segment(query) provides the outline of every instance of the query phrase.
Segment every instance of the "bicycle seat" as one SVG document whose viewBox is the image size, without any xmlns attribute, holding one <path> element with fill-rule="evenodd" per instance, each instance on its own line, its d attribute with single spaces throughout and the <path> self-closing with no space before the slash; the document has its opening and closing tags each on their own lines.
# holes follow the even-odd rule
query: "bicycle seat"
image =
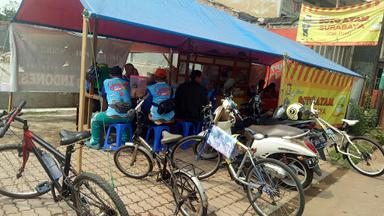
<svg viewBox="0 0 384 216">
<path fill-rule="evenodd" d="M 61 137 L 60 144 L 63 145 L 68 145 L 88 138 L 92 135 L 91 134 L 89 131 L 75 132 L 65 130 L 61 130 L 60 133 L 60 139 Z"/>
<path fill-rule="evenodd" d="M 347 125 L 352 126 L 356 125 L 359 121 L 360 120 L 352 120 L 342 119 L 342 122 L 346 123 Z"/>
<path fill-rule="evenodd" d="M 304 133 L 304 131 L 300 129 L 294 127 L 283 125 L 253 125 L 247 128 L 251 129 L 253 131 L 266 135 L 270 137 L 277 137 L 292 136 L 296 136 Z"/>
<path fill-rule="evenodd" d="M 171 143 L 176 142 L 183 138 L 183 136 L 178 134 L 172 134 L 164 130 L 163 132 L 162 130 L 162 135 L 161 144 L 163 144 L 163 145 Z"/>
</svg>

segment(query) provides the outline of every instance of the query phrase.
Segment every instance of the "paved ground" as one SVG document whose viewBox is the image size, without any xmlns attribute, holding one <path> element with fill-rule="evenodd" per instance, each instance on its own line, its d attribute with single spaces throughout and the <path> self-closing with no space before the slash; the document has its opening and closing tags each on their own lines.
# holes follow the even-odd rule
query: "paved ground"
<svg viewBox="0 0 384 216">
<path fill-rule="evenodd" d="M 322 163 L 322 169 L 326 171 L 324 176 L 329 176 L 323 181 L 315 181 L 313 187 L 306 192 L 307 204 L 304 215 L 368 215 L 382 215 L 382 196 L 384 188 L 384 179 L 369 179 L 353 173 L 347 172 L 343 170 L 335 172 L 336 167 L 328 163 Z M 112 155 L 99 151 L 84 149 L 84 170 L 98 174 L 109 181 L 111 172 L 119 193 L 131 215 L 172 215 L 175 207 L 171 191 L 164 185 L 156 181 L 155 177 L 148 177 L 143 180 L 137 180 L 125 177 L 114 167 Z M 246 212 L 249 204 L 245 194 L 241 187 L 229 179 L 226 169 L 222 169 L 214 176 L 202 182 L 209 199 L 209 215 L 252 215 L 252 211 Z M 73 211 L 68 208 L 65 203 L 54 203 L 48 193 L 37 200 L 14 200 L 0 195 L 0 215 L 73 215 Z M 43 116 L 24 116 L 30 120 L 31 128 L 49 141 L 57 142 L 59 128 L 74 129 L 73 117 L 64 116 L 58 117 L 56 113 L 54 118 Z M 33 172 L 36 180 L 45 178 L 43 171 L 38 166 L 32 167 L 27 171 Z M 1 169 L 13 165 L 12 160 L 5 161 L 3 156 L 0 160 L 0 177 L 7 175 Z M 0 144 L 12 143 L 12 139 L 8 137 L 0 140 Z M 9 182 L 10 186 L 16 182 Z M 363 202 L 371 204 L 362 205 Z M 366 205 L 370 209 L 365 209 Z"/>
<path fill-rule="evenodd" d="M 307 202 L 306 207 L 306 215 L 315 216 L 332 215 L 355 216 L 363 216 L 367 215 L 374 216 L 380 216 L 384 215 L 384 207 L 383 203 L 384 199 L 384 177 L 372 178 L 361 175 L 350 170 L 339 170 L 328 177 L 320 184 L 307 191 L 307 199 L 312 192 L 317 195 Z M 316 193 L 317 189 L 321 191 L 320 193 Z"/>
</svg>

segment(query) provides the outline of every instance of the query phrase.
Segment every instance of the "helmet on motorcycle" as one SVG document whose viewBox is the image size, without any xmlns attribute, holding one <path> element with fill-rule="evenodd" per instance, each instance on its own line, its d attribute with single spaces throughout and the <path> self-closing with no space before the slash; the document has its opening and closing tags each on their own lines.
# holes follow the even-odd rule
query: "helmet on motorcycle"
<svg viewBox="0 0 384 216">
<path fill-rule="evenodd" d="M 286 120 L 287 118 L 286 112 L 287 106 L 279 106 L 281 107 L 277 108 L 273 116 L 273 118 L 281 120 Z"/>
<path fill-rule="evenodd" d="M 304 114 L 304 112 L 305 110 L 303 105 L 299 103 L 294 103 L 290 105 L 289 105 L 286 111 L 286 113 L 289 119 L 292 120 L 297 120 L 301 119 Z"/>
</svg>

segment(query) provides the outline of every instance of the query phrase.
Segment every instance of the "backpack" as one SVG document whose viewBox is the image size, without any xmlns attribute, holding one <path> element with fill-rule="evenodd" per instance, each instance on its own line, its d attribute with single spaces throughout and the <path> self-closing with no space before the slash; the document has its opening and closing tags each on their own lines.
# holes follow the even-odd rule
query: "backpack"
<svg viewBox="0 0 384 216">
<path fill-rule="evenodd" d="M 171 98 L 169 99 L 168 99 L 164 101 L 157 105 L 158 109 L 158 111 L 157 109 L 158 114 L 162 115 L 165 114 L 172 112 L 175 108 L 176 107 L 175 100 Z"/>
<path fill-rule="evenodd" d="M 173 89 L 171 87 L 171 98 L 168 99 L 163 101 L 159 104 L 156 104 L 154 103 L 152 104 L 158 108 L 157 112 L 161 115 L 166 114 L 167 114 L 175 110 L 176 105 L 175 101 L 172 97 L 173 93 Z"/>
</svg>

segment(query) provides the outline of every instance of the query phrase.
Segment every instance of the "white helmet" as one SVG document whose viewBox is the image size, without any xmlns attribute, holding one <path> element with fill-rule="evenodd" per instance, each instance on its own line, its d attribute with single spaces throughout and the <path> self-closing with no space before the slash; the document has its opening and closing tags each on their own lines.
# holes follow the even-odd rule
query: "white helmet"
<svg viewBox="0 0 384 216">
<path fill-rule="evenodd" d="M 303 115 L 305 110 L 303 105 L 299 103 L 294 103 L 290 105 L 289 105 L 286 111 L 286 113 L 288 117 L 288 119 L 293 120 L 297 120 L 301 119 Z"/>
</svg>

